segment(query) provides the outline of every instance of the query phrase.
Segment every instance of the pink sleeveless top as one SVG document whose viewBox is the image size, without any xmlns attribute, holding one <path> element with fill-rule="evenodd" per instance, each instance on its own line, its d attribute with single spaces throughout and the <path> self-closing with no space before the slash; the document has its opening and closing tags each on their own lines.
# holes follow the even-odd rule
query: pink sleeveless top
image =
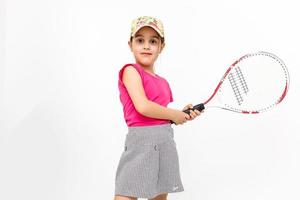
<svg viewBox="0 0 300 200">
<path fill-rule="evenodd" d="M 136 64 L 128 64 L 120 69 L 119 74 L 118 86 L 120 94 L 120 100 L 123 106 L 124 118 L 128 127 L 135 126 L 145 126 L 160 125 L 170 123 L 170 120 L 158 119 L 152 118 L 144 116 L 137 112 L 124 84 L 122 81 L 122 77 L 124 69 L 128 66 L 133 66 L 138 72 L 140 74 L 145 93 L 148 99 L 149 100 L 154 102 L 162 106 L 167 107 L 168 104 L 173 101 L 172 92 L 168 83 L 164 78 L 157 75 L 152 75 L 144 70 L 140 65 Z"/>
</svg>

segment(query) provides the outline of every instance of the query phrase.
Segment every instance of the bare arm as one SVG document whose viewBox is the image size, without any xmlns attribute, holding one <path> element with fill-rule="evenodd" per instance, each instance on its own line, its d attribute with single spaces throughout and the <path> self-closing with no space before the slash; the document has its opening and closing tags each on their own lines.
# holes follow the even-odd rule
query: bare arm
<svg viewBox="0 0 300 200">
<path fill-rule="evenodd" d="M 137 111 L 141 114 L 148 117 L 160 119 L 166 119 L 174 121 L 176 124 L 180 124 L 186 121 L 186 119 L 188 119 L 191 117 L 189 115 L 179 110 L 167 108 L 149 100 L 148 99 L 145 94 L 144 88 L 143 87 L 141 78 L 139 74 L 134 67 L 130 66 L 129 66 L 124 69 L 122 80 L 130 96 Z"/>
</svg>

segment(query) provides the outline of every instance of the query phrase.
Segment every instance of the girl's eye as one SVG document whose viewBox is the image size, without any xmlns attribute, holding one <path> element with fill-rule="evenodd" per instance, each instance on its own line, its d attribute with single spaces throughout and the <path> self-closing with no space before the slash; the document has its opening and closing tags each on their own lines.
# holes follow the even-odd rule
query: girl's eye
<svg viewBox="0 0 300 200">
<path fill-rule="evenodd" d="M 149 41 L 151 42 L 149 43 L 153 44 L 157 44 L 157 40 L 153 39 Z"/>
<path fill-rule="evenodd" d="M 142 38 L 138 38 L 135 40 L 139 43 L 143 43 L 143 39 Z"/>
</svg>

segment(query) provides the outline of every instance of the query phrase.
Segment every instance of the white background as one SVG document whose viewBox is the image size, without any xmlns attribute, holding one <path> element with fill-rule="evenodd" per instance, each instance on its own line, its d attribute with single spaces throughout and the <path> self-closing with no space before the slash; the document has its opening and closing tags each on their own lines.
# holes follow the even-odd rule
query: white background
<svg viewBox="0 0 300 200">
<path fill-rule="evenodd" d="M 127 44 L 132 19 L 142 15 L 151 15 L 159 18 L 164 22 L 166 35 L 166 47 L 156 64 L 156 72 L 166 78 L 170 83 L 175 101 L 169 107 L 181 109 L 188 103 L 197 104 L 208 97 L 226 68 L 237 58 L 246 53 L 262 50 L 278 54 L 290 68 L 291 84 L 287 99 L 275 109 L 262 115 L 248 116 L 214 110 L 208 110 L 199 118 L 182 126 L 173 126 L 179 154 L 182 180 L 185 188 L 185 192 L 170 195 L 169 199 L 236 200 L 265 200 L 300 199 L 300 155 L 299 117 L 299 68 L 300 36 L 299 23 L 300 15 L 297 1 L 287 0 L 283 1 L 265 0 L 240 1 L 236 0 L 218 1 L 140 1 L 58 0 L 8 0 L 0 0 L 0 7 L 0 199 L 7 200 L 27 199 L 34 200 L 101 200 L 113 198 L 115 173 L 122 150 L 127 129 L 123 116 L 117 85 L 118 71 L 125 63 L 133 62 L 133 58 Z"/>
</svg>

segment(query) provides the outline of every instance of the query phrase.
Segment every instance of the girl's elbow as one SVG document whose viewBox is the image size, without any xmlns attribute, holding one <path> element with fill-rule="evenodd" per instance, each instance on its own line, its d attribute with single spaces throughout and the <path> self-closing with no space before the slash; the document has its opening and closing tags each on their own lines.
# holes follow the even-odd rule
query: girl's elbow
<svg viewBox="0 0 300 200">
<path fill-rule="evenodd" d="M 136 106 L 136 110 L 142 115 L 147 115 L 148 111 L 148 108 L 147 103 L 141 103 L 143 104 L 138 104 L 140 105 Z"/>
</svg>

